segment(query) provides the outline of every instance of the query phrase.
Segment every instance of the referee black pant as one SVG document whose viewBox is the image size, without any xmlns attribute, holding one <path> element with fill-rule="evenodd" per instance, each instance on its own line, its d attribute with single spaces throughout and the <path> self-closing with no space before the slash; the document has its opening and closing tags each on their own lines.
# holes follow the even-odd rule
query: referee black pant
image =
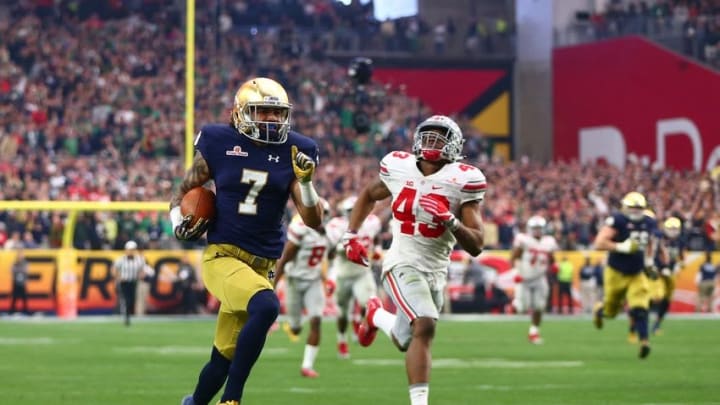
<svg viewBox="0 0 720 405">
<path fill-rule="evenodd" d="M 125 324 L 129 326 L 130 320 L 130 315 L 134 310 L 135 303 L 136 299 L 136 295 L 137 281 L 122 281 L 119 283 L 122 302 L 121 309 L 122 312 L 124 306 Z"/>
</svg>

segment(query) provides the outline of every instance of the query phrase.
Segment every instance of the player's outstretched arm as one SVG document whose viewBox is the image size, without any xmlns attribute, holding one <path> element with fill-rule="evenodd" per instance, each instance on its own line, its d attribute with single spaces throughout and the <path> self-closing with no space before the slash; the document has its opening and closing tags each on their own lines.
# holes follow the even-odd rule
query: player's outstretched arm
<svg viewBox="0 0 720 405">
<path fill-rule="evenodd" d="M 464 203 L 461 207 L 460 212 L 460 225 L 452 231 L 457 241 L 463 249 L 473 256 L 479 255 L 482 251 L 484 244 L 484 231 L 481 212 L 481 203 L 478 199 Z"/>
<path fill-rule="evenodd" d="M 375 206 L 376 201 L 382 200 L 390 196 L 391 194 L 385 183 L 378 179 L 368 185 L 362 190 L 357 199 L 355 205 L 350 214 L 348 228 L 345 232 L 342 238 L 342 242 L 345 249 L 346 257 L 353 262 L 365 266 L 369 265 L 368 253 L 365 247 L 360 241 L 357 233 L 363 223 Z"/>
<path fill-rule="evenodd" d="M 612 240 L 615 236 L 617 232 L 614 228 L 608 225 L 606 225 L 601 228 L 596 237 L 594 243 L 594 248 L 598 250 L 611 251 L 618 251 L 618 244 Z M 627 240 L 631 242 L 630 239 Z"/>
<path fill-rule="evenodd" d="M 355 233 L 362 225 L 362 224 L 374 208 L 377 201 L 383 200 L 391 196 L 391 193 L 383 181 L 377 179 L 365 186 L 358 196 L 356 203 L 350 214 L 348 226 L 348 230 Z"/>
<path fill-rule="evenodd" d="M 274 286 L 276 286 L 284 275 L 284 271 L 285 265 L 289 262 L 294 260 L 299 250 L 299 246 L 292 242 L 288 240 L 285 245 L 281 257 L 277 262 L 275 272 Z"/>
</svg>

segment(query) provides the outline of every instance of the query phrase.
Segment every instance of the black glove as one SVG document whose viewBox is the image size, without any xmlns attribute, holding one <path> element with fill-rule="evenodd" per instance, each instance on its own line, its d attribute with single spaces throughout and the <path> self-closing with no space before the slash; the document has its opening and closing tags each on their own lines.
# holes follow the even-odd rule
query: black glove
<svg viewBox="0 0 720 405">
<path fill-rule="evenodd" d="M 175 237 L 180 240 L 187 241 L 193 241 L 198 239 L 206 232 L 210 222 L 207 219 L 201 218 L 191 227 L 190 225 L 193 219 L 193 215 L 186 215 L 182 220 L 182 221 L 174 230 Z"/>
<path fill-rule="evenodd" d="M 644 269 L 645 274 L 650 280 L 654 280 L 658 279 L 659 275 L 659 273 L 656 267 L 654 266 L 646 266 Z"/>
</svg>

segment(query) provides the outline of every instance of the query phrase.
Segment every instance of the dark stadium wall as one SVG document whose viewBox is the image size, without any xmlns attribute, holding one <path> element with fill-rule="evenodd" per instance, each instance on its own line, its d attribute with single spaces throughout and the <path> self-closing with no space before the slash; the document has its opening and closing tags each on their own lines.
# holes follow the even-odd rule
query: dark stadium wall
<svg viewBox="0 0 720 405">
<path fill-rule="evenodd" d="M 578 158 L 585 162 L 600 159 L 622 166 L 630 154 L 647 158 L 664 166 L 680 169 L 706 170 L 720 164 L 720 121 L 717 116 L 720 99 L 720 74 L 640 37 L 626 37 L 618 39 L 556 49 L 553 56 L 554 128 L 554 158 L 565 160 Z"/>
</svg>

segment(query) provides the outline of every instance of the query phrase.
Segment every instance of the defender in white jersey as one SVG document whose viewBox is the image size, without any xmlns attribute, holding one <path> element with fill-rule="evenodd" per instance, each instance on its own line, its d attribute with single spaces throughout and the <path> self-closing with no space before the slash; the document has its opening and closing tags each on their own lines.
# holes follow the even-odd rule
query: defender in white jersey
<svg viewBox="0 0 720 405">
<path fill-rule="evenodd" d="M 511 260 L 517 272 L 515 279 L 516 284 L 514 305 L 519 313 L 531 311 L 531 324 L 528 334 L 529 341 L 534 344 L 541 344 L 540 327 L 543 311 L 546 305 L 549 291 L 547 279 L 547 272 L 554 263 L 554 252 L 559 249 L 555 238 L 549 235 L 543 235 L 546 225 L 546 220 L 540 216 L 532 216 L 527 222 L 527 233 L 520 233 L 515 236 Z"/>
<path fill-rule="evenodd" d="M 376 296 L 368 300 L 366 316 L 360 326 L 358 336 L 361 345 L 368 346 L 374 339 L 378 328 L 388 335 L 401 351 L 406 351 L 406 363 L 411 405 L 428 405 L 431 345 L 443 299 L 451 250 L 456 243 L 473 256 L 480 254 L 483 244 L 481 205 L 486 187 L 485 177 L 479 169 L 459 162 L 464 141 L 459 126 L 449 117 L 436 115 L 422 122 L 415 131 L 412 153 L 396 151 L 385 156 L 381 162 L 379 178 L 366 186 L 360 194 L 350 217 L 349 228 L 343 238 L 347 257 L 357 263 L 367 262 L 367 253 L 357 234 L 360 226 L 377 201 L 392 197 L 392 244 L 383 261 L 383 285 L 398 309 L 397 316 L 385 310 Z"/>
<path fill-rule="evenodd" d="M 301 376 L 315 378 L 319 376 L 314 367 L 314 362 L 318 354 L 320 339 L 322 315 L 325 304 L 324 280 L 323 267 L 326 263 L 330 244 L 323 228 L 314 229 L 305 225 L 299 217 L 292 221 L 288 227 L 287 240 L 281 257 L 276 264 L 275 285 L 285 276 L 286 280 L 286 307 L 290 325 L 290 333 L 296 336 L 302 331 L 302 310 L 306 310 L 310 325 L 310 331 L 307 338 L 301 370 Z M 321 199 L 324 212 L 324 218 L 329 218 L 330 212 L 330 207 L 326 199 Z"/>
<path fill-rule="evenodd" d="M 328 277 L 336 283 L 335 297 L 339 310 L 337 322 L 338 356 L 343 359 L 349 358 L 349 348 L 347 342 L 348 319 L 356 301 L 361 307 L 361 314 L 365 313 L 365 304 L 369 299 L 377 294 L 377 288 L 374 276 L 367 265 L 360 265 L 348 260 L 342 243 L 342 236 L 348 229 L 348 221 L 349 215 L 357 200 L 357 196 L 349 196 L 338 203 L 337 210 L 340 215 L 329 221 L 326 227 L 328 237 L 331 242 L 336 254 L 334 256 Z M 357 231 L 358 238 L 368 252 L 374 250 L 374 242 L 382 227 L 381 220 L 376 216 L 370 213 Z M 353 321 L 355 333 L 360 322 Z"/>
</svg>

